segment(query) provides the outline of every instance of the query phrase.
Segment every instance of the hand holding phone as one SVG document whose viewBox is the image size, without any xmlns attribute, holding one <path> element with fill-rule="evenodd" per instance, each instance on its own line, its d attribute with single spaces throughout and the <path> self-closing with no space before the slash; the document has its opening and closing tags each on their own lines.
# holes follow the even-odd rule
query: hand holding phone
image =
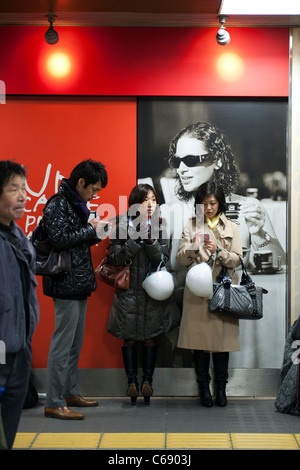
<svg viewBox="0 0 300 470">
<path fill-rule="evenodd" d="M 210 239 L 210 237 L 208 233 L 204 233 L 200 234 L 200 236 L 203 242 L 209 241 Z"/>
<path fill-rule="evenodd" d="M 202 246 L 204 243 L 210 240 L 210 237 L 208 233 L 196 232 L 193 239 L 193 243 L 197 244 Z"/>
</svg>

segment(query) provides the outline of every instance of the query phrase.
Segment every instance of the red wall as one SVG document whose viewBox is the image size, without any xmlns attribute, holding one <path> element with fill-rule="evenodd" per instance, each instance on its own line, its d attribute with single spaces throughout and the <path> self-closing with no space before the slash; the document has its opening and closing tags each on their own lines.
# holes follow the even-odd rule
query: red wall
<svg viewBox="0 0 300 470">
<path fill-rule="evenodd" d="M 218 45 L 215 38 L 216 30 L 212 28 L 85 28 L 59 27 L 58 22 L 56 28 L 60 36 L 59 44 L 51 46 L 44 42 L 46 27 L 0 26 L 0 80 L 5 84 L 7 96 L 6 105 L 0 104 L 0 125 L 1 159 L 14 159 L 28 167 L 29 197 L 26 214 L 20 224 L 27 234 L 34 228 L 46 199 L 56 191 L 56 177 L 69 176 L 70 170 L 80 161 L 87 158 L 99 159 L 107 166 L 109 183 L 97 202 L 113 204 L 118 212 L 119 195 L 128 195 L 136 180 L 136 97 L 143 95 L 152 96 L 224 96 L 287 97 L 289 92 L 289 29 L 248 29 L 230 28 L 231 43 L 224 47 Z M 87 368 L 122 367 L 120 349 L 121 343 L 106 332 L 106 324 L 113 293 L 112 289 L 101 284 L 89 300 L 85 339 L 79 367 Z M 54 322 L 52 300 L 43 296 L 40 285 L 38 289 L 41 311 L 41 317 L 33 343 L 33 368 L 45 368 Z M 72 71 L 64 78 L 51 78 L 46 71 L 46 61 L 49 54 L 58 51 L 65 52 L 69 57 Z M 220 76 L 217 62 L 227 53 L 234 54 L 240 68 L 228 77 L 235 65 L 227 65 Z M 92 249 L 95 267 L 104 255 L 107 241 Z M 50 172 L 47 184 L 43 187 L 47 168 Z M 129 98 L 105 98 L 105 96 L 125 96 Z"/>
<path fill-rule="evenodd" d="M 55 98 L 51 97 L 39 98 L 17 98 L 8 98 L 7 105 L 0 105 L 1 159 L 14 159 L 24 164 L 28 171 L 28 200 L 26 206 L 26 214 L 19 223 L 28 236 L 36 224 L 46 200 L 56 191 L 57 181 L 63 176 L 68 177 L 72 168 L 83 159 L 90 158 L 100 160 L 106 167 L 108 174 L 108 186 L 99 193 L 100 198 L 91 202 L 103 206 L 110 204 L 119 213 L 119 195 L 127 196 L 136 182 L 136 100 L 132 98 Z M 85 339 L 80 362 L 80 367 L 121 367 L 120 356 L 120 342 L 106 332 L 106 324 L 114 289 L 99 283 L 97 291 L 89 299 Z M 54 323 L 53 301 L 42 294 L 42 289 L 40 285 L 38 291 L 40 306 L 40 320 L 33 341 L 33 368 L 46 368 L 47 355 Z M 108 242 L 107 240 L 92 248 L 94 267 L 103 259 Z M 122 205 L 120 212 L 125 212 L 127 206 Z"/>
</svg>

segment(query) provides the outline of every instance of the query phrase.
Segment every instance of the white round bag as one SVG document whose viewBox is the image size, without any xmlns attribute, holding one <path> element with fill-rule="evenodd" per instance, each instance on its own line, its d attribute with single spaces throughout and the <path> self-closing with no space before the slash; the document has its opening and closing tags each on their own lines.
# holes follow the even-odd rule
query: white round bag
<svg viewBox="0 0 300 470">
<path fill-rule="evenodd" d="M 193 294 L 198 296 L 205 297 L 211 299 L 213 294 L 212 270 L 207 263 L 202 262 L 202 263 L 196 265 L 191 268 L 188 272 L 186 278 L 186 282 L 187 286 Z"/>
</svg>

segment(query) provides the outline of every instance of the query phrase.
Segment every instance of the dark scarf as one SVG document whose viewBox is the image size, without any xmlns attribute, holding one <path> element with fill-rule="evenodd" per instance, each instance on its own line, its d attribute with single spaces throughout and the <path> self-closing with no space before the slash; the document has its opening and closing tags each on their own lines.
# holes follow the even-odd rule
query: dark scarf
<svg viewBox="0 0 300 470">
<path fill-rule="evenodd" d="M 74 196 L 74 200 L 76 201 L 80 216 L 84 224 L 87 224 L 90 214 L 90 212 L 86 204 L 80 196 L 77 191 L 73 184 L 68 180 L 65 181 L 68 185 L 71 191 Z"/>
</svg>

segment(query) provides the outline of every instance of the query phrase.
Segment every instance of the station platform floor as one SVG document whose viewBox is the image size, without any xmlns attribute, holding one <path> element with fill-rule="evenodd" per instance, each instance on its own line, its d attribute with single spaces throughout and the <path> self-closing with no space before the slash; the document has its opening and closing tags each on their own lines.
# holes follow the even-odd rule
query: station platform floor
<svg viewBox="0 0 300 470">
<path fill-rule="evenodd" d="M 128 397 L 97 397 L 100 406 L 87 408 L 73 408 L 85 414 L 84 420 L 76 421 L 61 420 L 44 416 L 44 403 L 42 397 L 34 408 L 23 410 L 12 453 L 22 452 L 26 458 L 30 453 L 30 460 L 37 451 L 61 451 L 86 452 L 94 450 L 102 451 L 108 463 L 121 464 L 117 460 L 129 455 L 135 456 L 137 451 L 148 451 L 147 455 L 154 456 L 165 455 L 170 459 L 176 454 L 178 459 L 184 454 L 191 459 L 195 452 L 204 451 L 288 451 L 295 455 L 293 451 L 300 450 L 300 417 L 278 413 L 274 405 L 274 398 L 229 397 L 227 406 L 223 408 L 216 406 L 209 408 L 202 407 L 198 397 L 152 397 L 150 405 L 144 405 L 143 397 L 139 397 L 136 405 L 132 406 Z"/>
</svg>

